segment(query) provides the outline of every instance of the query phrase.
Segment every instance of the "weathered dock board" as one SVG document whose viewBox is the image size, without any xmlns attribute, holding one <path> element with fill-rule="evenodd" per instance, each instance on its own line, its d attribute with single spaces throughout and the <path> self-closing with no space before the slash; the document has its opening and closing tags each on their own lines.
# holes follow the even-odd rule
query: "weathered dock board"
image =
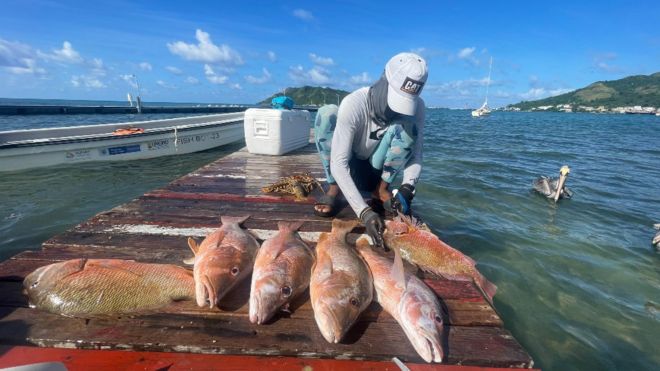
<svg viewBox="0 0 660 371">
<path fill-rule="evenodd" d="M 314 216 L 310 201 L 295 202 L 290 196 L 262 195 L 260 187 L 292 174 L 307 171 L 318 178 L 324 178 L 317 155 L 311 146 L 288 155 L 276 157 L 251 155 L 245 150 L 233 153 L 165 186 L 99 215 L 45 242 L 42 250 L 23 252 L 0 264 L 0 345 L 37 345 L 41 347 L 197 353 L 252 356 L 266 356 L 365 361 L 365 368 L 372 363 L 393 369 L 392 356 L 410 364 L 423 363 L 396 322 L 376 304 L 372 304 L 341 344 L 328 344 L 317 329 L 307 294 L 292 306 L 292 313 L 279 316 L 266 325 L 259 326 L 249 323 L 247 312 L 249 285 L 247 281 L 232 292 L 219 309 L 198 308 L 193 302 L 178 303 L 156 314 L 95 319 L 68 318 L 28 308 L 26 299 L 21 293 L 21 282 L 28 273 L 40 266 L 73 258 L 119 258 L 150 262 L 181 264 L 190 254 L 186 241 L 189 236 L 201 238 L 211 230 L 218 227 L 220 215 L 252 215 L 244 225 L 262 240 L 275 232 L 279 220 L 306 220 L 301 230 L 303 238 L 314 241 L 320 232 L 330 230 L 332 221 Z M 534 366 L 531 358 L 504 327 L 498 315 L 472 283 L 442 280 L 427 277 L 426 281 L 441 298 L 446 325 L 443 340 L 447 363 L 455 365 L 472 365 L 485 367 L 528 368 Z M 338 217 L 353 218 L 352 210 L 345 208 Z"/>
</svg>

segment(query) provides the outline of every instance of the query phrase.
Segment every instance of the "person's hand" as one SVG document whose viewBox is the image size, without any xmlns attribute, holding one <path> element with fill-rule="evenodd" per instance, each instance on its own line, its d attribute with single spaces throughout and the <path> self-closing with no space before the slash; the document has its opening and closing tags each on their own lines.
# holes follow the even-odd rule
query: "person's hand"
<svg viewBox="0 0 660 371">
<path fill-rule="evenodd" d="M 364 225 L 367 233 L 371 238 L 375 246 L 384 249 L 385 251 L 389 250 L 385 247 L 383 241 L 384 223 L 382 217 L 378 214 L 368 207 L 362 211 L 360 215 L 360 219 Z"/>
<path fill-rule="evenodd" d="M 392 211 L 396 213 L 396 212 L 400 212 L 402 214 L 407 215 L 411 215 L 411 203 L 415 193 L 415 187 L 409 184 L 402 184 L 398 189 L 393 192 L 393 197 L 391 201 Z"/>
</svg>

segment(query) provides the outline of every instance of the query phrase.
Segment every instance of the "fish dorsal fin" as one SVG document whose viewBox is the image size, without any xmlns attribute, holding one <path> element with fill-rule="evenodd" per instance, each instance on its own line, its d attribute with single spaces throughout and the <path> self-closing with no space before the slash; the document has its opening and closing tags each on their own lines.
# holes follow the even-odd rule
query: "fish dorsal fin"
<svg viewBox="0 0 660 371">
<path fill-rule="evenodd" d="M 223 230 L 220 230 L 216 233 L 218 233 L 218 235 L 215 246 L 216 248 L 220 246 L 221 246 L 222 243 L 226 234 L 227 233 Z M 200 246 L 201 248 L 201 245 Z"/>
<path fill-rule="evenodd" d="M 405 215 L 397 211 L 397 218 L 408 226 L 409 233 L 411 233 L 418 229 L 421 224 L 414 216 L 410 215 L 411 216 Z"/>
<path fill-rule="evenodd" d="M 391 278 L 395 281 L 396 285 L 404 289 L 406 288 L 405 272 L 404 269 L 402 258 L 398 249 L 394 249 L 394 260 L 391 271 Z"/>
<path fill-rule="evenodd" d="M 278 223 L 278 230 L 281 232 L 295 232 L 299 230 L 300 228 L 304 223 L 304 221 L 297 221 L 289 222 L 281 221 L 279 222 Z"/>
<path fill-rule="evenodd" d="M 189 248 L 191 249 L 194 255 L 197 255 L 199 250 L 199 246 L 197 242 L 191 237 L 188 237 L 188 240 L 187 240 Z"/>
<path fill-rule="evenodd" d="M 333 269 L 332 260 L 328 255 L 325 250 L 317 251 L 317 255 L 314 263 L 312 268 L 313 276 L 319 279 L 323 279 L 329 276 L 333 273 Z"/>
<path fill-rule="evenodd" d="M 240 225 L 250 218 L 250 214 L 245 216 L 236 217 L 232 216 L 221 216 L 220 220 L 221 220 L 222 225 L 230 224 L 235 223 Z"/>
<path fill-rule="evenodd" d="M 357 220 L 344 220 L 336 218 L 332 222 L 332 229 L 331 234 L 335 237 L 341 240 L 345 239 L 346 235 L 349 233 L 359 224 Z"/>
</svg>

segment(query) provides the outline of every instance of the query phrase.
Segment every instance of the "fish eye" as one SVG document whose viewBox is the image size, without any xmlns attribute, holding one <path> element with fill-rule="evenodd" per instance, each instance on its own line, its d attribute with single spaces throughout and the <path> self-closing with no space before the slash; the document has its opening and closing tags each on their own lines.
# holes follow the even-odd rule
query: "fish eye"
<svg viewBox="0 0 660 371">
<path fill-rule="evenodd" d="M 233 267 L 230 272 L 233 276 L 234 276 L 238 275 L 239 271 L 239 268 L 237 267 Z"/>
<path fill-rule="evenodd" d="M 437 315 L 435 317 L 435 321 L 439 323 L 442 323 L 443 322 L 441 317 Z"/>
<path fill-rule="evenodd" d="M 351 298 L 350 299 L 350 304 L 357 307 L 361 304 L 360 303 L 359 299 L 358 299 L 354 297 L 353 297 Z"/>
<path fill-rule="evenodd" d="M 288 286 L 283 286 L 281 290 L 283 296 L 288 297 L 291 295 L 292 291 L 290 287 Z"/>
</svg>

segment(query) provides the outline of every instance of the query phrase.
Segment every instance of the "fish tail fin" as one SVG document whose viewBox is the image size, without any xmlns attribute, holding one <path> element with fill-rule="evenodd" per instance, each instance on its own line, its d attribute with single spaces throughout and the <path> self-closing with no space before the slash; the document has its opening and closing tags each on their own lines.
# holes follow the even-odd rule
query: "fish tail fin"
<svg viewBox="0 0 660 371">
<path fill-rule="evenodd" d="M 404 289 L 406 288 L 405 272 L 404 270 L 403 261 L 400 253 L 398 249 L 394 249 L 394 255 L 395 255 L 391 271 L 391 278 L 395 280 L 396 284 L 397 285 Z"/>
<path fill-rule="evenodd" d="M 221 221 L 222 225 L 231 224 L 235 223 L 240 225 L 241 224 L 245 222 L 249 217 L 250 219 L 250 215 L 245 215 L 247 216 L 234 217 L 236 216 L 221 216 Z"/>
<path fill-rule="evenodd" d="M 484 276 L 479 272 L 476 280 L 477 285 L 487 298 L 490 303 L 493 304 L 493 298 L 497 290 L 497 286 L 491 282 Z"/>
<path fill-rule="evenodd" d="M 318 251 L 318 246 L 323 242 L 327 240 L 330 234 L 331 233 L 325 232 L 321 232 L 317 241 L 317 249 Z"/>
<path fill-rule="evenodd" d="M 305 222 L 303 221 L 293 221 L 291 222 L 282 221 L 278 222 L 278 230 L 281 232 L 294 232 L 298 231 Z"/>
<path fill-rule="evenodd" d="M 344 220 L 336 218 L 332 221 L 332 234 L 338 237 L 344 237 L 350 232 L 358 225 L 358 221 L 354 219 L 352 220 Z"/>
</svg>

